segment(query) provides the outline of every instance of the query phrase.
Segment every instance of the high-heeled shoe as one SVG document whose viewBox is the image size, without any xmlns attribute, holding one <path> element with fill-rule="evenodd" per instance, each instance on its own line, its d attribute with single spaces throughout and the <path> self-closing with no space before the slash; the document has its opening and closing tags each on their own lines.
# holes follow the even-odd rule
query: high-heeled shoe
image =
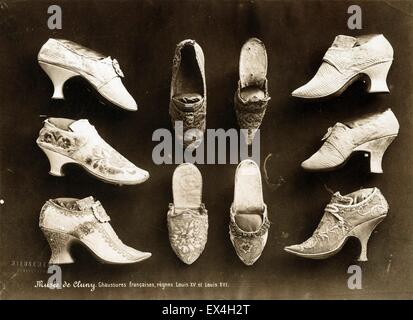
<svg viewBox="0 0 413 320">
<path fill-rule="evenodd" d="M 38 54 L 38 61 L 40 66 L 46 73 L 53 83 L 54 87 L 53 99 L 64 99 L 63 90 L 64 83 L 69 79 L 78 76 L 80 76 L 88 81 L 97 91 L 100 95 L 111 103 L 121 108 L 131 111 L 137 111 L 137 103 L 129 93 L 124 86 L 121 79 L 124 75 L 119 66 L 117 60 L 103 55 L 69 40 L 59 39 L 49 39 L 42 47 Z"/>
<path fill-rule="evenodd" d="M 189 149 L 195 149 L 201 144 L 206 126 L 206 110 L 207 106 L 206 93 L 206 85 L 204 65 L 204 55 L 201 47 L 193 40 L 184 40 L 177 45 L 173 61 L 169 111 L 177 139 L 180 144 Z M 182 122 L 182 127 L 176 128 L 176 122 Z"/>
<path fill-rule="evenodd" d="M 250 38 L 243 46 L 241 50 L 239 65 L 239 75 L 238 88 L 235 94 L 234 101 L 235 109 L 238 122 L 241 129 L 247 130 L 245 140 L 247 145 L 251 144 L 257 131 L 260 126 L 270 99 L 268 91 L 267 68 L 268 63 L 266 50 L 264 45 L 258 38 Z"/>
<path fill-rule="evenodd" d="M 314 77 L 306 84 L 293 91 L 291 96 L 307 99 L 317 99 L 340 95 L 350 84 L 359 79 L 366 77 L 369 84 L 367 88 L 368 93 L 390 92 L 386 82 L 387 75 L 393 60 L 393 48 L 387 39 L 382 35 L 369 35 L 354 37 L 340 35 L 335 38 L 333 43 L 324 56 L 322 64 Z"/>
<path fill-rule="evenodd" d="M 199 258 L 203 251 L 207 242 L 208 224 L 208 213 L 202 201 L 202 177 L 200 172 L 195 165 L 188 163 L 183 163 L 176 168 L 174 172 L 172 181 L 173 197 L 174 202 L 169 205 L 169 210 L 167 214 L 167 219 L 170 243 L 173 250 L 178 257 L 186 264 L 191 264 Z"/>
<path fill-rule="evenodd" d="M 378 188 L 370 188 L 368 189 L 362 189 L 343 196 L 338 191 L 333 195 L 330 203 L 326 206 L 324 214 L 317 228 L 311 237 L 301 244 L 289 246 L 285 247 L 285 251 L 301 257 L 315 259 L 325 259 L 339 252 L 342 248 L 349 237 L 354 237 L 358 238 L 361 244 L 361 252 L 358 261 L 367 261 L 367 243 L 373 231 L 380 222 L 387 216 L 388 208 L 388 203 Z"/>
<path fill-rule="evenodd" d="M 49 243 L 51 250 L 51 256 L 49 264 L 69 264 L 75 262 L 70 250 L 72 243 L 79 243 L 84 246 L 100 261 L 104 263 L 115 264 L 128 264 L 142 261 L 151 257 L 151 253 L 146 252 L 142 252 L 125 245 L 118 237 L 109 223 L 110 219 L 100 202 L 91 197 L 82 199 L 66 198 L 60 198 L 47 201 L 42 208 L 40 214 L 39 225 Z"/>
<path fill-rule="evenodd" d="M 38 145 L 48 158 L 50 163 L 50 174 L 56 176 L 64 176 L 62 169 L 65 164 L 73 163 L 81 166 L 89 173 L 105 182 L 121 185 L 125 184 L 129 185 L 141 183 L 145 181 L 149 178 L 149 173 L 137 167 L 121 155 L 101 138 L 94 127 L 85 119 L 75 121 L 75 120 L 60 118 L 48 118 L 44 123 L 44 127 L 42 128 L 36 141 Z"/>
<path fill-rule="evenodd" d="M 249 266 L 255 263 L 259 258 L 263 251 L 267 241 L 270 224 L 268 218 L 267 207 L 263 200 L 261 175 L 259 168 L 255 162 L 247 159 L 242 161 L 238 166 L 235 175 L 234 198 L 230 211 L 230 220 L 229 229 L 230 239 L 235 249 L 238 256 L 242 262 Z"/>
<path fill-rule="evenodd" d="M 302 168 L 309 171 L 321 171 L 332 170 L 344 165 L 354 151 L 362 151 L 370 153 L 370 171 L 373 173 L 382 173 L 382 160 L 384 153 L 393 140 L 397 137 L 399 129 L 399 124 L 392 110 L 388 108 L 385 112 L 374 114 L 358 120 L 344 124 L 340 123 L 336 123 L 333 128 L 329 128 L 327 133 L 321 140 L 325 142 L 320 149 L 308 159 L 301 163 Z"/>
</svg>

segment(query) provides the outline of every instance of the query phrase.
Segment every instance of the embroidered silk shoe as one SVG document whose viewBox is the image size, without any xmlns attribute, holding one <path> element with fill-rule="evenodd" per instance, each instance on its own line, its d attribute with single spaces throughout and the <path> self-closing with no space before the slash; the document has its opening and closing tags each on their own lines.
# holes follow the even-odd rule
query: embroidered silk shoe
<svg viewBox="0 0 413 320">
<path fill-rule="evenodd" d="M 238 256 L 245 264 L 249 266 L 255 263 L 261 255 L 267 241 L 268 236 L 269 222 L 267 212 L 267 208 L 263 200 L 261 176 L 259 168 L 255 162 L 251 160 L 244 160 L 238 165 L 235 176 L 234 199 L 230 211 L 230 222 L 229 229 L 230 239 L 235 249 Z"/>
<path fill-rule="evenodd" d="M 53 99 L 64 99 L 63 92 L 64 83 L 69 79 L 76 76 L 80 76 L 88 81 L 97 91 L 101 96 L 113 104 L 121 108 L 131 111 L 137 111 L 137 105 L 135 101 L 124 86 L 121 79 L 124 75 L 116 59 L 106 56 L 68 40 L 58 39 L 49 39 L 42 47 L 38 54 L 38 60 L 39 64 L 49 77 L 53 83 L 54 89 Z"/>
<path fill-rule="evenodd" d="M 389 92 L 386 81 L 387 75 L 393 60 L 393 48 L 387 39 L 382 34 L 356 37 L 341 35 L 336 36 L 335 40 L 324 56 L 322 64 L 316 74 L 308 83 L 292 92 L 292 96 L 307 99 L 316 99 L 339 95 L 353 82 L 361 78 L 366 78 L 369 84 L 367 89 L 368 93 Z"/>
<path fill-rule="evenodd" d="M 382 173 L 382 158 L 386 150 L 393 140 L 397 137 L 399 129 L 399 124 L 393 112 L 389 109 L 384 112 L 374 114 L 358 120 L 344 124 L 340 123 L 336 123 L 333 128 L 329 128 L 327 133 L 321 140 L 325 142 L 320 149 L 308 159 L 304 161 L 301 165 L 303 169 L 311 171 L 322 171 L 331 170 L 341 166 L 347 161 L 352 153 L 356 151 L 362 151 L 370 153 L 370 171 L 373 173 Z"/>
<path fill-rule="evenodd" d="M 311 237 L 301 244 L 289 246 L 285 247 L 285 251 L 301 257 L 315 259 L 325 259 L 339 252 L 349 237 L 354 237 L 358 238 L 361 244 L 361 251 L 358 261 L 367 261 L 367 245 L 370 235 L 378 224 L 386 217 L 388 210 L 388 203 L 378 188 L 360 189 L 343 197 L 338 191 L 333 196 L 330 203 L 326 206 L 324 214 L 317 228 Z"/>
<path fill-rule="evenodd" d="M 201 144 L 206 125 L 206 86 L 204 66 L 204 55 L 201 47 L 193 40 L 184 40 L 177 45 L 173 60 L 169 112 L 178 142 L 182 145 L 190 150 L 196 148 Z M 177 122 L 181 122 L 180 126 Z"/>
<path fill-rule="evenodd" d="M 121 185 L 125 184 L 129 185 L 141 183 L 145 181 L 149 178 L 149 173 L 135 166 L 104 141 L 99 135 L 94 127 L 85 119 L 76 121 L 62 118 L 50 118 L 44 121 L 44 126 L 41 130 L 38 138 L 36 142 L 49 159 L 51 169 L 50 174 L 56 176 L 64 176 L 62 169 L 65 164 L 72 163 L 80 165 L 89 173 L 105 182 Z"/>
<path fill-rule="evenodd" d="M 152 253 L 142 252 L 125 245 L 118 237 L 109 223 L 110 219 L 100 202 L 91 197 L 82 199 L 62 198 L 47 201 L 42 208 L 40 214 L 39 225 L 49 243 L 52 252 L 49 264 L 65 264 L 74 263 L 74 260 L 70 252 L 70 248 L 73 243 L 79 243 L 86 247 L 98 260 L 104 263 L 117 264 L 127 264 L 139 262 L 150 257 Z"/>
<path fill-rule="evenodd" d="M 167 221 L 171 246 L 176 255 L 186 264 L 192 264 L 200 256 L 203 251 L 207 241 L 208 223 L 208 215 L 205 206 L 202 202 L 202 178 L 201 174 L 194 164 L 184 163 L 175 168 L 172 184 L 174 203 L 169 204 L 169 210 L 167 214 Z"/>
<path fill-rule="evenodd" d="M 250 145 L 263 119 L 270 98 L 268 93 L 267 68 L 268 63 L 266 50 L 264 45 L 258 38 L 250 38 L 243 46 L 241 50 L 239 65 L 239 74 L 240 78 L 234 100 L 236 114 L 239 125 L 241 129 L 245 129 L 247 133 L 245 137 L 246 144 Z"/>
</svg>

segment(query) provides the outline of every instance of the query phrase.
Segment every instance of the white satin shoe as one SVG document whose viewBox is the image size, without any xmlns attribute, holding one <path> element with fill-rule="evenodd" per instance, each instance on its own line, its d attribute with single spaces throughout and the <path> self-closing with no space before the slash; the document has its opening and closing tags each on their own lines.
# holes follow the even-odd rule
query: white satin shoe
<svg viewBox="0 0 413 320">
<path fill-rule="evenodd" d="M 54 87 L 53 99 L 64 99 L 63 90 L 64 83 L 69 79 L 73 77 L 80 76 L 88 81 L 97 91 L 100 95 L 111 103 L 121 108 L 131 111 L 137 111 L 137 103 L 125 88 L 121 80 L 124 76 L 116 59 L 112 59 L 92 50 L 71 41 L 62 39 L 49 39 L 42 47 L 38 54 L 38 60 L 39 64 L 49 77 L 53 83 Z"/>
<path fill-rule="evenodd" d="M 387 75 L 393 60 L 393 48 L 387 39 L 382 35 L 369 35 L 357 37 L 353 37 L 342 35 L 338 35 L 331 46 L 324 55 L 322 64 L 314 77 L 306 84 L 293 91 L 291 96 L 307 99 L 316 99 L 339 95 L 352 83 L 358 79 L 366 77 L 369 84 L 367 90 L 370 93 L 389 92 L 386 81 Z"/>
<path fill-rule="evenodd" d="M 324 143 L 319 150 L 308 159 L 301 163 L 303 169 L 311 171 L 323 171 L 332 170 L 345 164 L 353 152 L 360 151 L 366 152 L 370 154 L 370 171 L 373 173 L 382 173 L 382 159 L 385 152 L 393 140 L 397 137 L 399 129 L 399 124 L 397 119 L 391 109 L 387 109 L 385 112 L 374 114 L 358 120 L 344 124 L 342 123 L 337 123 L 331 128 L 329 128 L 327 133 L 322 139 Z"/>
</svg>

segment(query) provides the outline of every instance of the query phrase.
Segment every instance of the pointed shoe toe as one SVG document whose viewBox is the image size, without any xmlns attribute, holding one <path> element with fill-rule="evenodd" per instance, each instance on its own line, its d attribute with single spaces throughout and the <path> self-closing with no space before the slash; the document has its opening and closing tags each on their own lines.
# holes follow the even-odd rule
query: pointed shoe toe
<svg viewBox="0 0 413 320">
<path fill-rule="evenodd" d="M 129 111 L 137 111 L 138 107 L 136 102 L 126 89 L 123 84 L 121 79 L 118 77 L 113 79 L 98 89 L 98 91 L 102 96 L 113 104 L 119 107 Z"/>
<path fill-rule="evenodd" d="M 302 247 L 299 245 L 292 245 L 284 247 L 284 250 L 287 252 L 295 254 L 300 254 L 302 251 Z"/>
</svg>

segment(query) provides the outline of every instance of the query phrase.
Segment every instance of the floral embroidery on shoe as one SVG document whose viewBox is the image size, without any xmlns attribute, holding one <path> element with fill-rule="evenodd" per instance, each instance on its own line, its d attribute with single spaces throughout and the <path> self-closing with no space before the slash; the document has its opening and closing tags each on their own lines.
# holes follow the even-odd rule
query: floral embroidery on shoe
<svg viewBox="0 0 413 320">
<path fill-rule="evenodd" d="M 207 241 L 208 221 L 207 210 L 202 206 L 197 210 L 190 209 L 184 210 L 177 214 L 173 205 L 171 203 L 168 215 L 168 226 L 170 243 L 174 251 L 181 260 L 186 263 L 189 264 L 193 263 L 200 255 L 203 251 Z"/>
</svg>

